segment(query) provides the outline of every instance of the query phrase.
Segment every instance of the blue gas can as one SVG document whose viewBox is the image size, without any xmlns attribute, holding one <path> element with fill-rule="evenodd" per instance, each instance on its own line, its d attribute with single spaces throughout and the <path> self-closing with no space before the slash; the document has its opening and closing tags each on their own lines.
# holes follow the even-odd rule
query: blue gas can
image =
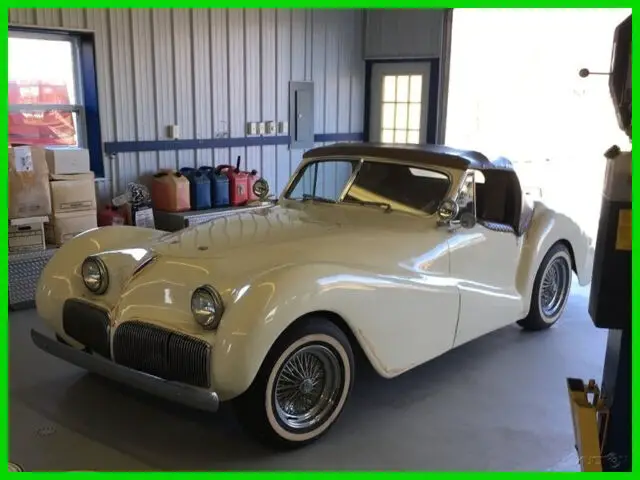
<svg viewBox="0 0 640 480">
<path fill-rule="evenodd" d="M 179 170 L 189 181 L 190 185 L 190 201 L 192 210 L 199 210 L 210 209 L 212 205 L 211 196 L 211 189 L 209 177 L 203 172 L 197 169 L 188 167 L 185 167 Z"/>
<path fill-rule="evenodd" d="M 216 173 L 215 168 L 207 166 L 203 166 L 198 169 L 207 176 L 210 182 L 211 196 L 213 207 L 221 207 L 230 205 L 229 180 L 227 176 L 223 173 Z"/>
</svg>

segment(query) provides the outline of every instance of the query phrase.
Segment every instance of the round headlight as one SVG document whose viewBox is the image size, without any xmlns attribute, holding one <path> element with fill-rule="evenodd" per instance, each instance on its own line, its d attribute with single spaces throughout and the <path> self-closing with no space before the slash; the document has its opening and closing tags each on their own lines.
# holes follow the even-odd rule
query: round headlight
<svg viewBox="0 0 640 480">
<path fill-rule="evenodd" d="M 106 291 L 109 282 L 107 268 L 103 261 L 97 257 L 87 257 L 82 265 L 82 276 L 84 284 L 88 290 L 96 294 L 101 294 Z"/>
<path fill-rule="evenodd" d="M 191 310 L 194 317 L 195 321 L 205 329 L 211 330 L 217 328 L 220 322 L 224 309 L 222 299 L 219 293 L 211 286 L 203 286 L 196 289 L 193 294 L 191 300 Z"/>
</svg>

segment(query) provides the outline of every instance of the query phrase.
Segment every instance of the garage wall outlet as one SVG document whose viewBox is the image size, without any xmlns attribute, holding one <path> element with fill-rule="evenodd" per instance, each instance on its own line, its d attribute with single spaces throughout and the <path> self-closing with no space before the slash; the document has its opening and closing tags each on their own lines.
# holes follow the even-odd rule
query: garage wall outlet
<svg viewBox="0 0 640 480">
<path fill-rule="evenodd" d="M 266 132 L 268 135 L 272 135 L 276 134 L 277 130 L 277 126 L 275 121 L 269 121 L 267 122 L 266 123 Z"/>
<path fill-rule="evenodd" d="M 282 122 L 278 122 L 278 133 L 281 134 L 288 134 L 288 122 L 280 121 Z"/>
<path fill-rule="evenodd" d="M 178 139 L 180 136 L 180 130 L 179 125 L 168 125 L 167 128 L 167 137 L 170 139 Z"/>
<path fill-rule="evenodd" d="M 248 122 L 247 125 L 247 135 L 257 135 L 258 133 L 258 124 L 255 122 Z"/>
<path fill-rule="evenodd" d="M 266 127 L 265 122 L 259 122 L 258 125 L 258 133 L 261 135 L 265 135 L 266 131 Z"/>
</svg>

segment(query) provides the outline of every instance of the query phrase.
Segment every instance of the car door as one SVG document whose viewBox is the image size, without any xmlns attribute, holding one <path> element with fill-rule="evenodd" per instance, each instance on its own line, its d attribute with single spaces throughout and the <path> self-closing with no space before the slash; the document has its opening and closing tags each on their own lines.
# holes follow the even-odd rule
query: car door
<svg viewBox="0 0 640 480">
<path fill-rule="evenodd" d="M 450 251 L 450 266 L 451 276 L 457 283 L 460 295 L 460 307 L 454 347 L 518 320 L 521 309 L 521 298 L 516 288 L 516 273 L 520 255 L 521 239 L 506 225 L 485 223 L 479 220 L 472 228 L 459 228 L 451 232 L 448 242 Z M 478 172 L 469 172 L 473 181 L 465 183 L 472 191 L 461 192 L 461 196 L 466 194 L 475 207 L 475 177 Z"/>
</svg>

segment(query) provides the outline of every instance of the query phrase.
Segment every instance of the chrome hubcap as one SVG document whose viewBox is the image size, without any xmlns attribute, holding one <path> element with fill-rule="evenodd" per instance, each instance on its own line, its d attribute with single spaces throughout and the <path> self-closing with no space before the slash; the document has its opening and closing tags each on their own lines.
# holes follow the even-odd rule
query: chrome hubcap
<svg viewBox="0 0 640 480">
<path fill-rule="evenodd" d="M 323 422 L 332 412 L 339 396 L 343 381 L 343 375 L 340 362 L 336 354 L 327 347 L 320 345 L 309 345 L 297 351 L 284 363 L 275 381 L 275 405 L 277 414 L 281 422 L 289 428 L 295 430 L 307 429 Z"/>
<path fill-rule="evenodd" d="M 565 258 L 559 257 L 550 262 L 545 271 L 542 280 L 540 291 L 540 309 L 542 314 L 548 319 L 552 319 L 560 313 L 563 307 L 569 287 L 571 279 L 570 268 Z"/>
</svg>

